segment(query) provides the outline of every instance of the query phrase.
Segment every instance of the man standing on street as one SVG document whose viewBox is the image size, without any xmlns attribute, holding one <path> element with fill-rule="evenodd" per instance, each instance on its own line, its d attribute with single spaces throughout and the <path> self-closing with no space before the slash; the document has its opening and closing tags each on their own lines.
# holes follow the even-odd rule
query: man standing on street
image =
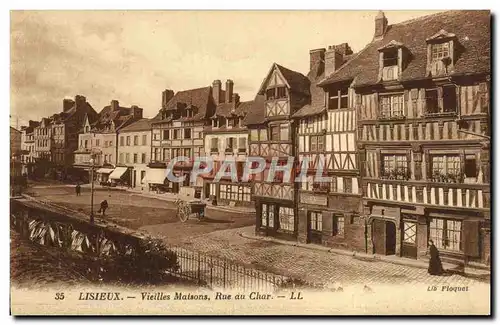
<svg viewBox="0 0 500 325">
<path fill-rule="evenodd" d="M 102 202 L 101 200 L 100 206 L 100 210 L 99 208 L 98 213 L 99 213 L 103 212 L 102 213 L 103 218 L 105 216 L 105 212 L 108 207 L 108 205 L 107 200 L 103 200 Z"/>
<path fill-rule="evenodd" d="M 76 194 L 76 196 L 80 196 L 81 192 L 81 187 L 79 183 L 78 182 L 75 188 Z"/>
</svg>

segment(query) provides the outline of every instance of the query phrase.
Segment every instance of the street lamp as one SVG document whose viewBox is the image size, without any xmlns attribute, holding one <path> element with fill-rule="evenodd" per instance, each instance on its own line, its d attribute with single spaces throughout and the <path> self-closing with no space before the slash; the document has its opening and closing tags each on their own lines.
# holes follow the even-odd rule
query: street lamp
<svg viewBox="0 0 500 325">
<path fill-rule="evenodd" d="M 95 162 L 94 158 L 91 158 L 89 162 L 90 162 L 90 173 L 91 193 L 91 198 L 90 222 L 92 225 L 94 222 L 94 212 L 93 214 L 94 204 L 93 202 L 94 198 L 94 162 Z"/>
</svg>

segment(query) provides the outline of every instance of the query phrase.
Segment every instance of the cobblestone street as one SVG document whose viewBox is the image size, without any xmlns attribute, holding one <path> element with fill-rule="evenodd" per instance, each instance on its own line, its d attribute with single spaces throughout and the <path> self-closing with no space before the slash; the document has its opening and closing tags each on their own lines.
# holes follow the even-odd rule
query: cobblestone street
<svg viewBox="0 0 500 325">
<path fill-rule="evenodd" d="M 254 228 L 251 226 L 240 228 L 216 231 L 202 235 L 188 238 L 179 243 L 185 248 L 205 253 L 214 256 L 226 258 L 250 265 L 258 269 L 265 270 L 279 274 L 295 277 L 318 284 L 326 284 L 333 287 L 354 284 L 397 284 L 448 285 L 461 286 L 472 285 L 480 280 L 455 274 L 447 276 L 432 276 L 428 274 L 426 269 L 394 264 L 361 257 L 356 257 L 281 244 L 273 242 L 251 239 L 242 237 L 240 233 L 251 234 Z M 142 229 L 155 234 L 161 236 L 161 227 L 155 226 L 147 226 Z"/>
</svg>

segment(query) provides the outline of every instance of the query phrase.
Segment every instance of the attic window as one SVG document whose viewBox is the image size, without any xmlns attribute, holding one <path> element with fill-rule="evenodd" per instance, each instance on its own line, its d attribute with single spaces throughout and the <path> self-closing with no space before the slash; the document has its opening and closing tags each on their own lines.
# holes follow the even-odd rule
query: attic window
<svg viewBox="0 0 500 325">
<path fill-rule="evenodd" d="M 433 44 L 432 47 L 432 61 L 436 61 L 441 60 L 444 58 L 446 58 L 450 57 L 449 48 L 449 44 L 450 43 L 446 42 L 445 43 Z"/>
<path fill-rule="evenodd" d="M 275 90 L 273 87 L 272 89 L 268 89 L 266 92 L 266 100 L 271 100 L 275 99 Z"/>
<path fill-rule="evenodd" d="M 383 67 L 387 67 L 396 66 L 398 65 L 398 51 L 397 49 L 394 49 L 384 52 L 383 56 Z"/>
</svg>

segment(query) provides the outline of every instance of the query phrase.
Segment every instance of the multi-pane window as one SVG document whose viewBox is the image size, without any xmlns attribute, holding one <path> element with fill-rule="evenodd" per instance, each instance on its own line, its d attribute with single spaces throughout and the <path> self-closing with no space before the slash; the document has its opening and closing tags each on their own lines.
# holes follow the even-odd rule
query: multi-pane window
<svg viewBox="0 0 500 325">
<path fill-rule="evenodd" d="M 328 103 L 328 108 L 331 109 L 335 109 L 348 108 L 348 89 L 349 88 L 345 87 L 339 89 L 335 88 L 328 91 L 329 98 Z"/>
<path fill-rule="evenodd" d="M 142 145 L 147 145 L 147 135 L 142 135 Z"/>
<path fill-rule="evenodd" d="M 311 136 L 310 139 L 310 151 L 313 152 L 322 152 L 325 150 L 324 141 L 325 141 L 325 137 L 323 135 L 319 135 L 317 136 Z"/>
<path fill-rule="evenodd" d="M 140 136 L 136 135 L 134 137 L 134 146 L 140 145 L 139 144 L 139 137 Z"/>
<path fill-rule="evenodd" d="M 271 100 L 276 99 L 287 98 L 286 87 L 282 86 L 281 87 L 277 87 L 271 88 L 266 90 L 266 100 Z"/>
<path fill-rule="evenodd" d="M 163 130 L 163 140 L 169 140 L 170 138 L 170 130 Z"/>
<path fill-rule="evenodd" d="M 407 180 L 409 177 L 409 173 L 407 157 L 406 155 L 382 155 L 382 169 L 381 171 L 382 177 L 392 179 L 403 180 Z"/>
<path fill-rule="evenodd" d="M 430 222 L 429 233 L 429 237 L 434 243 L 437 248 L 449 250 L 454 251 L 462 251 L 461 243 L 462 229 L 462 222 L 458 220 L 444 219 L 436 218 L 432 218 Z"/>
<path fill-rule="evenodd" d="M 344 229 L 345 221 L 343 216 L 335 216 L 333 220 L 333 235 L 343 237 L 344 235 Z"/>
<path fill-rule="evenodd" d="M 184 131 L 184 139 L 191 139 L 191 129 L 189 128 L 185 128 Z"/>
<path fill-rule="evenodd" d="M 130 155 L 131 154 L 127 153 L 125 155 L 125 163 L 129 163 L 130 161 Z"/>
<path fill-rule="evenodd" d="M 322 231 L 322 213 L 320 212 L 310 212 L 310 216 L 309 221 L 310 219 L 310 224 L 309 226 L 311 230 L 318 231 Z"/>
<path fill-rule="evenodd" d="M 294 213 L 293 208 L 285 207 L 279 207 L 279 215 L 278 213 L 279 219 L 279 227 L 280 229 L 293 232 L 294 230 Z"/>
<path fill-rule="evenodd" d="M 275 99 L 275 89 L 273 88 L 266 90 L 266 100 L 271 100 Z"/>
<path fill-rule="evenodd" d="M 133 154 L 133 163 L 137 163 L 138 161 L 138 154 Z"/>
<path fill-rule="evenodd" d="M 141 155 L 141 163 L 144 163 L 142 164 L 146 163 L 146 155 L 147 154 L 143 153 Z"/>
<path fill-rule="evenodd" d="M 274 226 L 274 214 L 275 206 L 272 204 L 262 204 L 261 223 L 262 227 L 266 227 L 273 228 Z"/>
<path fill-rule="evenodd" d="M 131 141 L 130 136 L 126 136 L 126 145 L 129 146 L 131 145 Z"/>
<path fill-rule="evenodd" d="M 438 182 L 460 182 L 461 168 L 460 157 L 457 155 L 433 155 L 431 160 L 432 164 L 432 180 Z"/>
<path fill-rule="evenodd" d="M 383 57 L 383 65 L 384 67 L 397 66 L 398 64 L 398 50 L 396 49 L 394 50 L 392 50 L 384 52 Z"/>
<path fill-rule="evenodd" d="M 381 117 L 389 118 L 392 117 L 404 116 L 404 97 L 401 93 L 397 95 L 386 95 L 380 96 L 380 109 Z"/>
<path fill-rule="evenodd" d="M 449 45 L 448 41 L 444 43 L 436 44 L 432 44 L 432 59 L 433 61 L 437 61 L 450 56 Z"/>
</svg>

